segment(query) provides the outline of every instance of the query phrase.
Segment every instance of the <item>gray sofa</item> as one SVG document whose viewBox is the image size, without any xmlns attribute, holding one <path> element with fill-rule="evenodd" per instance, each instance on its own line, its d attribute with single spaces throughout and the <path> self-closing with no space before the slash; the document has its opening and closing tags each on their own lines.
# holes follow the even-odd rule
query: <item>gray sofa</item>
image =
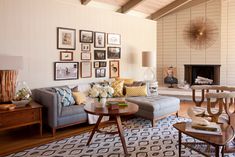
<svg viewBox="0 0 235 157">
<path fill-rule="evenodd" d="M 57 129 L 76 124 L 87 122 L 88 118 L 87 119 L 87 114 L 84 110 L 84 105 L 75 105 L 63 107 L 58 105 L 58 101 L 57 94 L 53 91 L 53 87 L 50 87 L 46 88 L 41 88 L 32 90 L 33 99 L 42 105 L 46 111 L 46 115 L 43 115 L 43 118 L 46 119 L 46 123 L 49 125 L 52 130 L 52 135 L 54 136 Z"/>
</svg>

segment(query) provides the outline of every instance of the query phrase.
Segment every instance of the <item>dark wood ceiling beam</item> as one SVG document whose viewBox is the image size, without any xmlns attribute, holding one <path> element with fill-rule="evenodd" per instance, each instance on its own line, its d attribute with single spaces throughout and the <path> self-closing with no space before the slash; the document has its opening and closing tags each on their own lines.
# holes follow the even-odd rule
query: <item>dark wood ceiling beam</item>
<svg viewBox="0 0 235 157">
<path fill-rule="evenodd" d="M 81 0 L 81 4 L 86 5 L 92 0 Z"/>
<path fill-rule="evenodd" d="M 133 8 L 139 4 L 141 4 L 139 3 L 145 0 L 130 0 L 120 8 L 116 11 L 122 13 L 125 13 L 129 11 Z"/>
<path fill-rule="evenodd" d="M 177 11 L 192 7 L 193 6 L 200 4 L 209 0 L 176 0 L 174 1 L 168 5 L 159 10 L 152 14 L 148 17 L 146 17 L 153 20 L 157 20 L 162 17 L 166 15 L 174 12 Z"/>
</svg>

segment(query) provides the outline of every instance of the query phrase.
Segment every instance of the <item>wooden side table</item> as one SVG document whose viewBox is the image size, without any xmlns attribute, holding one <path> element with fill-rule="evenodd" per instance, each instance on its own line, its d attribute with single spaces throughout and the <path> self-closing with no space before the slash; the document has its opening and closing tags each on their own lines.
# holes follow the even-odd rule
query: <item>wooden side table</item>
<svg viewBox="0 0 235 157">
<path fill-rule="evenodd" d="M 31 102 L 28 106 L 19 108 L 16 108 L 12 110 L 0 110 L 0 131 L 16 128 L 20 127 L 25 126 L 37 124 L 41 125 L 40 126 L 40 136 L 42 136 L 42 106 L 39 104 L 35 102 Z"/>
<path fill-rule="evenodd" d="M 204 144 L 201 141 L 200 143 L 194 142 L 182 142 L 182 133 L 187 135 L 196 139 L 204 142 L 215 147 L 215 157 L 220 157 L 220 154 L 223 156 L 224 156 L 224 149 L 226 144 L 231 141 L 234 137 L 234 132 L 235 134 L 233 127 L 230 125 L 225 124 L 221 124 L 222 134 L 223 135 L 211 135 L 199 133 L 189 132 L 185 130 L 186 128 L 186 122 L 181 122 L 173 125 L 174 128 L 178 130 L 178 137 L 179 147 L 178 145 L 179 153 L 179 157 L 181 157 L 181 145 L 183 145 L 194 150 L 195 151 L 199 153 L 209 157 L 205 152 L 201 152 L 199 148 L 195 149 L 195 148 L 191 146 L 200 145 Z M 220 152 L 220 147 L 222 148 Z"/>
</svg>

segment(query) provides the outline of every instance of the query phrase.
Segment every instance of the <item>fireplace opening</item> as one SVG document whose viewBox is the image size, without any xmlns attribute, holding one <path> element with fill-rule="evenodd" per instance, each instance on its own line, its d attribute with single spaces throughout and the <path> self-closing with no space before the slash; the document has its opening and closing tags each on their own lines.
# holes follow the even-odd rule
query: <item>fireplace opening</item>
<svg viewBox="0 0 235 157">
<path fill-rule="evenodd" d="M 191 85 L 219 85 L 220 83 L 220 65 L 184 65 L 185 69 L 185 80 Z"/>
</svg>

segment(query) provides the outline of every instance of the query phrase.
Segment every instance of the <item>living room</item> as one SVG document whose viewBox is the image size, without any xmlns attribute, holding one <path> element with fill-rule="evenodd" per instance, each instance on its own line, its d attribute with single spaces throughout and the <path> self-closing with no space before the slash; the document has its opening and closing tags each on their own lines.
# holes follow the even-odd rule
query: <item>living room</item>
<svg viewBox="0 0 235 157">
<path fill-rule="evenodd" d="M 1 106 L 7 105 L 7 109 L 1 109 L 0 113 L 7 116 L 0 116 L 0 156 L 157 156 L 179 156 L 178 129 L 174 128 L 173 124 L 188 121 L 190 116 L 187 115 L 188 108 L 196 106 L 202 97 L 201 91 L 206 92 L 210 90 L 233 91 L 235 73 L 234 68 L 235 60 L 233 56 L 234 47 L 235 25 L 234 19 L 235 13 L 235 0 L 162 0 L 158 3 L 153 0 L 122 0 L 118 1 L 96 0 L 0 0 L 0 16 L 2 20 L 0 27 L 0 36 L 1 46 L 0 50 Z M 63 109 L 58 106 L 60 87 L 68 86 L 70 92 L 76 92 L 76 103 L 86 104 L 88 106 L 76 105 L 80 108 L 71 108 L 62 114 Z M 29 89 L 31 106 L 30 115 L 23 113 L 24 107 L 18 109 L 12 100 L 20 86 Z M 213 80 L 213 87 L 204 86 L 190 88 L 196 79 L 192 66 L 201 67 L 204 72 L 203 80 Z M 117 135 L 111 135 L 99 133 L 94 129 L 99 122 L 99 117 L 93 115 L 98 115 L 105 120 L 108 116 L 118 125 L 101 124 L 102 131 L 119 131 Z M 112 89 L 106 88 L 105 95 L 111 95 L 115 97 L 101 100 L 94 93 L 102 87 L 94 85 L 90 88 L 92 82 L 109 84 Z M 98 113 L 99 106 L 95 112 L 88 105 L 97 104 L 101 105 L 103 100 L 105 105 L 111 101 L 119 102 L 119 106 L 111 105 L 114 109 L 109 109 L 107 113 Z M 27 119 L 34 117 L 34 122 L 5 127 L 1 124 L 11 123 L 10 117 L 18 112 L 13 123 L 22 118 Z M 200 152 L 182 146 L 181 156 L 200 156 Z M 225 151 L 226 156 L 235 156 L 234 151 L 229 151 L 226 146 L 221 145 L 218 149 L 221 154 Z M 171 69 L 177 81 L 164 81 Z M 15 72 L 8 76 L 3 72 L 11 70 Z M 192 140 L 192 137 L 183 136 L 183 140 Z M 230 143 L 233 138 L 229 136 L 225 143 Z M 119 108 L 119 114 L 116 113 L 115 107 Z M 10 97 L 7 89 L 12 89 Z M 117 88 L 122 82 L 122 89 Z M 129 109 L 122 112 L 122 107 Z M 89 135 L 94 130 L 94 137 Z M 212 73 L 207 71 L 213 67 Z M 205 100 L 202 106 L 209 102 Z M 217 151 L 217 144 L 215 148 L 213 153 Z M 174 88 L 167 88 L 170 84 Z M 225 97 L 232 97 L 233 93 Z M 229 126 L 233 123 L 230 119 Z M 52 93 L 51 89 L 57 91 Z M 7 96 L 3 97 L 5 91 Z M 217 99 L 222 99 L 219 95 Z M 100 108 L 104 110 L 104 105 Z M 61 70 L 65 67 L 65 71 Z M 154 106 L 155 102 L 158 106 Z"/>
</svg>

